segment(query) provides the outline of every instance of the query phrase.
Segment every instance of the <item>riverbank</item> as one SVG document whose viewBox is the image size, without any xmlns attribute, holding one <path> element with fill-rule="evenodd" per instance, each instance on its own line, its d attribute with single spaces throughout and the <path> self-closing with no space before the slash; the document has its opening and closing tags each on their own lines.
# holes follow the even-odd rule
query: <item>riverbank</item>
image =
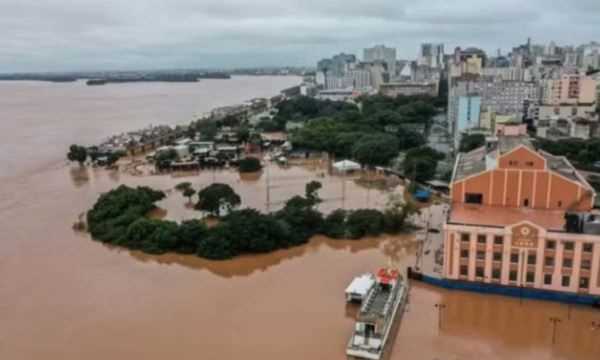
<svg viewBox="0 0 600 360">
<path fill-rule="evenodd" d="M 0 179 L 12 178 L 17 179 L 23 176 L 36 176 L 41 171 L 63 165 L 66 151 L 70 144 L 80 143 L 86 145 L 97 144 L 114 135 L 148 127 L 152 124 L 164 124 L 171 127 L 187 124 L 194 118 L 215 108 L 241 103 L 251 98 L 275 96 L 283 89 L 299 84 L 302 78 L 290 76 L 261 77 L 249 76 L 235 76 L 229 80 L 205 80 L 195 83 L 153 83 L 123 84 L 112 86 L 86 87 L 85 82 L 64 83 L 24 82 L 0 81 L 0 116 L 9 120 L 0 122 L 0 145 L 7 155 L 1 158 Z"/>
</svg>

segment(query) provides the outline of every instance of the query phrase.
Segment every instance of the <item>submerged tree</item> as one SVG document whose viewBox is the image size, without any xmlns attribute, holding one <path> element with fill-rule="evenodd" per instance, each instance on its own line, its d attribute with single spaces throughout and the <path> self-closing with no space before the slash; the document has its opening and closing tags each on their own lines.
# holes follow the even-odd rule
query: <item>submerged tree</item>
<svg viewBox="0 0 600 360">
<path fill-rule="evenodd" d="M 241 198 L 229 185 L 220 183 L 214 183 L 198 192 L 198 202 L 195 207 L 198 210 L 205 211 L 215 216 L 221 216 L 221 210 L 225 210 L 227 212 L 241 204 Z"/>
<path fill-rule="evenodd" d="M 462 136 L 459 147 L 459 152 L 469 152 L 480 147 L 485 145 L 486 140 L 485 135 L 481 134 L 468 134 Z"/>
<path fill-rule="evenodd" d="M 386 233 L 397 233 L 404 229 L 408 217 L 416 213 L 420 213 L 417 207 L 413 202 L 403 200 L 402 196 L 398 194 L 394 194 L 389 197 L 383 218 L 384 222 L 384 228 Z"/>
<path fill-rule="evenodd" d="M 192 186 L 191 182 L 181 182 L 175 186 L 175 189 L 182 192 L 189 188 L 193 187 Z"/>
<path fill-rule="evenodd" d="M 156 170 L 160 172 L 166 170 L 170 168 L 172 162 L 176 160 L 178 156 L 177 152 L 173 149 L 169 149 L 169 150 L 158 152 L 155 157 L 155 164 Z"/>
<path fill-rule="evenodd" d="M 239 171 L 243 173 L 254 172 L 261 170 L 262 166 L 259 159 L 255 157 L 247 157 L 245 158 L 240 160 L 239 163 Z"/>
<path fill-rule="evenodd" d="M 385 134 L 375 134 L 362 137 L 354 146 L 353 151 L 354 158 L 363 165 L 372 167 L 377 166 L 386 166 L 394 157 L 398 156 L 398 151 L 399 147 L 397 138 L 391 135 Z"/>
<path fill-rule="evenodd" d="M 80 165 L 83 166 L 83 164 L 86 160 L 88 156 L 88 152 L 86 148 L 82 146 L 76 145 L 71 145 L 68 152 L 67 157 L 70 161 L 74 161 L 79 162 Z"/>
<path fill-rule="evenodd" d="M 196 194 L 196 190 L 191 187 L 187 187 L 189 188 L 184 189 L 182 195 L 188 198 L 188 202 L 191 203 L 192 199 L 192 197 Z"/>
<path fill-rule="evenodd" d="M 308 201 L 313 205 L 310 206 L 314 206 L 322 202 L 322 200 L 319 196 L 318 191 L 322 188 L 322 184 L 320 182 L 316 181 L 312 181 L 305 185 L 305 196 Z"/>
</svg>

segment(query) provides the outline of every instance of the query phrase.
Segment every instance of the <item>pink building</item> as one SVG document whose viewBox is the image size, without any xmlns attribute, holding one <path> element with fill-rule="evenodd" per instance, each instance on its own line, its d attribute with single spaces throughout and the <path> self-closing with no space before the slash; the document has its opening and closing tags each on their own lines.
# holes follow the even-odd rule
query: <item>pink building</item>
<svg viewBox="0 0 600 360">
<path fill-rule="evenodd" d="M 496 136 L 527 136 L 527 125 L 520 123 L 497 123 L 496 126 Z"/>
<path fill-rule="evenodd" d="M 588 76 L 576 74 L 563 74 L 560 79 L 547 80 L 544 85 L 544 92 L 543 103 L 547 105 L 558 105 L 595 104 L 597 96 L 596 89 L 596 80 Z"/>
<path fill-rule="evenodd" d="M 535 150 L 527 136 L 500 136 L 497 141 L 468 153 L 458 155 L 451 184 L 451 208 L 444 226 L 444 261 L 443 276 L 447 279 L 512 287 L 522 287 L 600 297 L 600 215 L 592 210 L 596 194 L 593 189 L 565 158 Z"/>
</svg>

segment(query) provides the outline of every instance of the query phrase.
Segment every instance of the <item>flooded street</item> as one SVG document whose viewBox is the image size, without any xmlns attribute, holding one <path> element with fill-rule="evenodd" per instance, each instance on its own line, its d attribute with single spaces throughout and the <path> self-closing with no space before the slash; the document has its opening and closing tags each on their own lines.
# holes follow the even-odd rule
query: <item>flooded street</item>
<svg viewBox="0 0 600 360">
<path fill-rule="evenodd" d="M 118 131 L 134 129 L 172 114 L 173 123 L 186 122 L 191 113 L 260 95 L 249 91 L 229 98 L 206 101 L 183 85 L 155 85 L 168 94 L 170 86 L 180 92 L 170 109 L 171 97 L 157 104 L 153 95 L 143 101 L 144 91 L 133 86 L 108 86 L 96 91 L 117 91 L 102 109 L 113 109 L 100 113 L 89 112 L 102 100 L 90 100 L 87 108 L 76 101 L 89 95 L 75 89 L 56 92 L 47 84 L 31 93 L 0 83 L 0 104 L 14 104 L 10 108 L 0 105 L 0 298 L 0 360 L 50 359 L 54 360 L 159 359 L 345 359 L 345 346 L 351 333 L 356 309 L 346 306 L 343 291 L 355 275 L 390 265 L 404 269 L 415 262 L 415 235 L 388 236 L 358 241 L 342 241 L 316 237 L 308 245 L 257 256 L 246 256 L 222 262 L 207 261 L 193 256 L 171 255 L 154 256 L 105 245 L 71 229 L 78 215 L 91 207 L 99 195 L 121 184 L 147 185 L 170 192 L 160 205 L 168 219 L 181 220 L 201 216 L 185 206 L 187 199 L 171 189 L 179 182 L 190 181 L 197 189 L 214 181 L 229 183 L 239 192 L 245 206 L 266 209 L 266 171 L 251 179 L 241 179 L 236 171 L 206 171 L 192 177 L 153 176 L 137 177 L 122 172 L 69 166 L 63 159 L 67 147 L 71 142 L 92 143 Z M 391 359 L 552 359 L 597 360 L 600 355 L 600 330 L 592 331 L 589 323 L 600 320 L 600 311 L 560 304 L 447 291 L 413 282 L 409 306 L 393 345 Z M 292 195 L 303 193 L 305 183 L 314 180 L 323 182 L 321 211 L 337 208 L 384 207 L 389 193 L 365 188 L 348 179 L 344 187 L 339 177 L 322 176 L 328 170 L 319 166 L 282 168 L 270 167 L 272 210 Z M 293 84 L 288 78 L 254 80 L 266 95 Z M 62 96 L 62 106 L 39 104 L 46 96 Z M 556 344 L 552 346 L 552 315 L 563 319 L 557 326 Z M 446 304 L 440 323 L 435 304 Z M 147 112 L 154 113 L 155 119 L 145 121 Z M 221 89 L 221 94 L 232 93 L 235 89 Z"/>
</svg>

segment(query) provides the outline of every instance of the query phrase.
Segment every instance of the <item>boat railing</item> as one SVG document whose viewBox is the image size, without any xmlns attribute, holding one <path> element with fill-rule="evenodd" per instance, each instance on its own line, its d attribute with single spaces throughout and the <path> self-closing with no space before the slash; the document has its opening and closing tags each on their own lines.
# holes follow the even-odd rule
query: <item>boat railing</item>
<svg viewBox="0 0 600 360">
<path fill-rule="evenodd" d="M 371 307 L 380 290 L 379 286 L 374 286 L 369 292 L 366 299 L 362 305 L 360 311 L 362 313 L 367 313 Z"/>
</svg>

